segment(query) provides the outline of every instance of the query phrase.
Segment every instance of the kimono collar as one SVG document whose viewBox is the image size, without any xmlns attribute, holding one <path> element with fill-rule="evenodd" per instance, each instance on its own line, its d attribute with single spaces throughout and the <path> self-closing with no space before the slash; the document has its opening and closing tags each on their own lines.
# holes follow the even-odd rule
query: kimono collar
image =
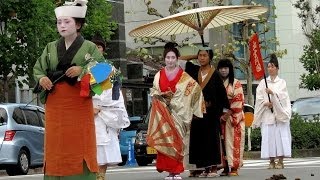
<svg viewBox="0 0 320 180">
<path fill-rule="evenodd" d="M 268 76 L 267 79 L 267 81 L 272 82 L 278 82 L 280 80 L 279 76 L 275 76 L 277 77 L 272 81 L 270 76 Z"/>
<path fill-rule="evenodd" d="M 198 82 L 202 89 L 204 89 L 204 88 L 207 84 L 211 78 L 211 77 L 213 74 L 215 70 L 214 67 L 211 66 L 211 67 L 205 79 L 203 81 L 201 73 L 201 69 L 199 67 L 198 76 Z"/>
<path fill-rule="evenodd" d="M 66 50 L 65 44 L 65 40 L 63 37 L 58 40 L 57 47 L 57 51 L 59 63 L 57 69 L 59 70 L 63 70 L 65 66 L 70 66 L 71 63 L 74 57 L 82 45 L 84 41 L 84 39 L 80 34 L 74 41 L 68 49 Z"/>
</svg>

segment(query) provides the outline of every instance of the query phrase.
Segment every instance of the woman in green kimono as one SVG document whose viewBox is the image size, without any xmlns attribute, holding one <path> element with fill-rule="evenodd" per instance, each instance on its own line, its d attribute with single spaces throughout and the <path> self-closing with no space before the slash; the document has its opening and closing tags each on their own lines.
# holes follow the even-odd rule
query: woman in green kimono
<svg viewBox="0 0 320 180">
<path fill-rule="evenodd" d="M 92 57 L 95 61 L 103 58 L 95 44 L 84 39 L 79 33 L 83 25 L 87 7 L 86 5 L 87 1 L 77 0 L 67 5 L 58 7 L 55 10 L 57 21 L 57 27 L 61 38 L 56 41 L 48 43 L 41 56 L 37 61 L 34 67 L 34 75 L 35 79 L 39 84 L 48 94 L 42 98 L 46 110 L 45 115 L 45 127 L 44 174 L 44 180 L 95 180 L 98 169 L 96 154 L 96 145 L 93 106 L 91 97 L 84 97 L 80 96 L 80 86 L 79 77 L 82 72 L 88 56 Z"/>
</svg>

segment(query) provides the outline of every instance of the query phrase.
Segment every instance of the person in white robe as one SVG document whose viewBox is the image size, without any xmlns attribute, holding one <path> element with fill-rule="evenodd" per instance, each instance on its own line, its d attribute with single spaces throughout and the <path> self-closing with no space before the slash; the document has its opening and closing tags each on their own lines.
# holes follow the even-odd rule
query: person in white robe
<svg viewBox="0 0 320 180">
<path fill-rule="evenodd" d="M 93 98 L 93 104 L 95 116 L 95 128 L 96 132 L 97 152 L 97 159 L 99 167 L 99 172 L 97 177 L 103 180 L 105 179 L 105 173 L 107 169 L 107 166 L 116 165 L 122 161 L 119 143 L 118 134 L 121 128 L 125 128 L 129 126 L 130 122 L 128 118 L 127 112 L 125 108 L 123 96 L 120 90 L 120 94 L 119 99 L 115 100 L 112 99 L 112 89 L 108 89 L 103 91 L 102 95 L 95 95 Z"/>
<path fill-rule="evenodd" d="M 283 158 L 286 157 L 291 157 L 291 134 L 290 129 L 291 107 L 290 99 L 288 93 L 286 85 L 286 81 L 278 76 L 279 64 L 276 56 L 272 54 L 267 68 L 269 73 L 269 77 L 267 79 L 268 89 L 263 78 L 256 89 L 256 98 L 254 116 L 254 120 L 252 124 L 253 128 L 261 127 L 261 134 L 262 138 L 261 147 L 261 158 L 270 160 L 269 169 L 284 169 Z M 270 101 L 269 103 L 268 94 L 270 97 Z M 276 158 L 278 160 L 276 163 Z"/>
</svg>

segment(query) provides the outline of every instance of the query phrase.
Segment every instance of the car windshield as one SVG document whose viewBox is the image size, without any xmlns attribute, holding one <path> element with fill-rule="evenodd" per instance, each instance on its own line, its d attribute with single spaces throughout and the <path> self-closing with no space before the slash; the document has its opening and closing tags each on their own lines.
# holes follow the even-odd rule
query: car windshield
<svg viewBox="0 0 320 180">
<path fill-rule="evenodd" d="M 320 98 L 311 98 L 309 99 L 305 99 L 299 100 L 293 103 L 292 110 L 294 112 L 302 116 L 313 115 L 315 115 L 320 114 Z"/>
</svg>

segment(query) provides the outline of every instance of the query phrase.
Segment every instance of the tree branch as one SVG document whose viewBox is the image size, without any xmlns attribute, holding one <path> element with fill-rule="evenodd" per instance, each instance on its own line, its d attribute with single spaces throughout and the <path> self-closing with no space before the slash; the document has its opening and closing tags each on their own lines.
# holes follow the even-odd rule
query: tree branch
<svg viewBox="0 0 320 180">
<path fill-rule="evenodd" d="M 162 18 L 165 17 L 157 11 L 158 10 L 150 6 L 151 4 L 151 0 L 144 0 L 144 4 L 146 5 L 147 9 L 147 13 L 148 15 L 152 15 Z"/>
</svg>

